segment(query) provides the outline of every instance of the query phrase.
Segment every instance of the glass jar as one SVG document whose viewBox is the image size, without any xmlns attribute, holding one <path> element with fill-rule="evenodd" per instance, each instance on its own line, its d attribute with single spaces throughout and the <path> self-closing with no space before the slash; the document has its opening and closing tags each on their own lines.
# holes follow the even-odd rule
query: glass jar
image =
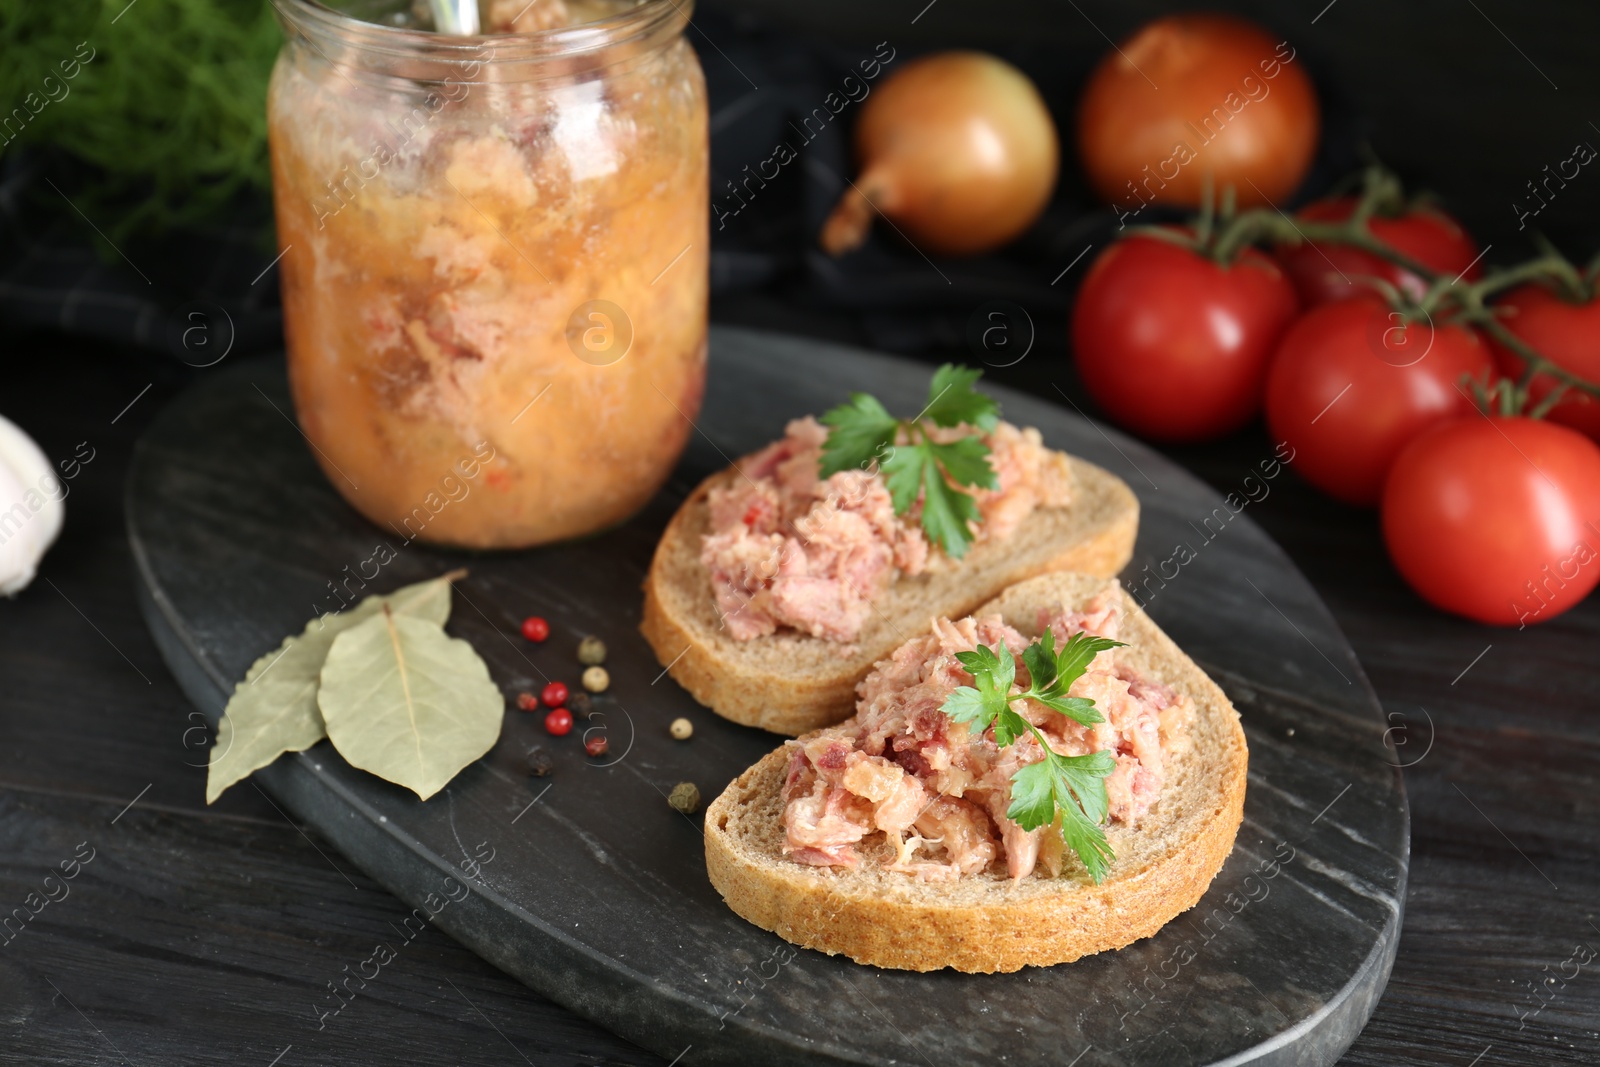
<svg viewBox="0 0 1600 1067">
<path fill-rule="evenodd" d="M 707 116 L 702 72 L 683 35 L 691 5 L 683 0 L 533 0 L 531 21 L 572 23 L 535 31 L 458 38 L 352 18 L 311 0 L 272 0 L 288 36 L 273 73 L 269 97 L 270 139 L 289 374 L 299 422 L 330 482 L 365 516 L 403 538 L 480 548 L 522 547 L 573 537 L 616 524 L 640 508 L 662 484 L 686 442 L 704 387 L 709 237 Z"/>
</svg>

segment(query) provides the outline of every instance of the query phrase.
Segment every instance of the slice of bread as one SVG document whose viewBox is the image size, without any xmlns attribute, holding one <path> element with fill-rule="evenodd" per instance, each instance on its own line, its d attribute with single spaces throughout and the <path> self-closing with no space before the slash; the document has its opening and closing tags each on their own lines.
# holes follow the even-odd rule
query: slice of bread
<svg viewBox="0 0 1600 1067">
<path fill-rule="evenodd" d="M 663 533 L 647 577 L 641 630 L 669 674 L 703 704 L 732 721 L 792 736 L 838 722 L 853 714 L 855 687 L 877 661 L 922 629 L 930 616 L 961 617 L 1012 583 L 1046 572 L 1070 570 L 1103 576 L 1115 575 L 1130 560 L 1138 524 L 1138 499 L 1121 479 L 1086 461 L 1054 451 L 1048 456 L 1071 472 L 1073 499 L 1066 507 L 1037 509 L 1005 540 L 975 544 L 958 565 L 897 580 L 874 604 L 872 614 L 856 641 L 850 645 L 789 631 L 745 641 L 733 639 L 721 624 L 707 568 L 701 563 L 702 538 L 709 530 L 708 492 L 738 476 L 732 467 L 706 479 L 684 503 Z"/>
<path fill-rule="evenodd" d="M 772 752 L 730 784 L 705 812 L 705 846 L 709 879 L 736 914 L 797 944 L 880 967 L 924 971 L 942 968 L 988 973 L 1067 962 L 1146 938 L 1199 900 L 1231 851 L 1242 817 L 1248 755 L 1237 713 L 1224 693 L 1119 589 L 1123 602 L 1120 661 L 1192 698 L 1196 710 L 1185 739 L 1165 757 L 1166 780 L 1159 799 L 1135 828 L 1112 824 L 1106 834 L 1116 856 L 1105 881 L 1096 887 L 1072 856 L 1058 879 L 1038 872 L 1015 883 L 1000 869 L 943 883 L 919 883 L 910 875 L 883 870 L 870 859 L 853 869 L 808 866 L 784 856 L 781 792 L 789 756 L 786 745 Z M 1027 636 L 1037 636 L 1039 611 L 1086 604 L 1108 582 L 1081 574 L 1050 574 L 1014 585 L 975 614 L 999 613 Z"/>
</svg>

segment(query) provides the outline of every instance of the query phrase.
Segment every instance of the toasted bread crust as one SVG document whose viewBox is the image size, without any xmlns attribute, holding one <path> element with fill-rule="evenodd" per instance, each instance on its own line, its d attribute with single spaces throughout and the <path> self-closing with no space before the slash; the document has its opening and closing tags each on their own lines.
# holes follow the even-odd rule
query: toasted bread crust
<svg viewBox="0 0 1600 1067">
<path fill-rule="evenodd" d="M 930 614 L 961 617 L 1008 585 L 1038 574 L 1068 570 L 1105 577 L 1118 573 L 1131 557 L 1138 524 L 1138 500 L 1122 480 L 1083 460 L 1056 453 L 1070 467 L 1076 489 L 1074 502 L 1063 509 L 1039 509 L 1006 541 L 977 544 L 959 567 L 938 577 L 902 578 L 898 583 L 940 584 L 932 604 L 922 604 L 885 626 L 869 627 L 851 650 L 835 642 L 792 633 L 740 642 L 718 628 L 708 572 L 699 562 L 700 537 L 706 527 L 709 490 L 732 472 L 722 471 L 703 482 L 678 510 L 664 532 L 645 582 L 641 630 L 662 665 L 699 702 L 732 721 L 792 736 L 841 721 L 853 712 L 855 686 L 877 660 L 896 648 L 908 633 L 920 631 Z M 1063 522 L 1062 513 L 1075 513 L 1091 516 L 1080 522 Z M 1030 542 L 1035 550 L 1011 558 L 1017 545 Z M 965 581 L 971 575 L 984 575 L 978 582 Z"/>
<path fill-rule="evenodd" d="M 706 811 L 705 844 L 709 878 L 736 914 L 797 944 L 881 967 L 922 971 L 947 967 L 966 972 L 1003 972 L 1067 962 L 1147 937 L 1198 902 L 1230 853 L 1242 816 L 1249 756 L 1236 711 L 1221 690 L 1127 599 L 1123 635 L 1140 654 L 1140 668 L 1195 699 L 1194 743 L 1178 757 L 1188 762 L 1174 774 L 1152 814 L 1137 828 L 1113 828 L 1109 837 L 1118 854 L 1106 882 L 1096 887 L 1082 874 L 1054 879 L 1036 875 L 1015 883 L 993 872 L 947 884 L 920 884 L 909 876 L 870 868 L 838 869 L 806 866 L 783 856 L 780 793 L 789 755 L 781 746 L 735 780 Z M 1080 598 L 1104 584 L 1080 575 L 1046 575 L 1012 588 L 982 611 L 999 609 L 1015 624 L 1052 596 Z"/>
</svg>

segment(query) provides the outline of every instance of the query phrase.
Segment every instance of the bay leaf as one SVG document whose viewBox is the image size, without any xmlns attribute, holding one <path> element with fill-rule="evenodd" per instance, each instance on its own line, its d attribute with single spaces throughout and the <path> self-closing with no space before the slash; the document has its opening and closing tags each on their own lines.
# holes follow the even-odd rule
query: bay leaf
<svg viewBox="0 0 1600 1067">
<path fill-rule="evenodd" d="M 412 790 L 424 801 L 444 787 L 459 771 L 492 749 L 500 734 L 506 702 L 483 661 L 468 642 L 447 636 L 439 625 L 427 620 L 385 611 L 336 636 L 324 663 L 317 698 L 329 738 L 344 759 L 354 766 Z"/>
<path fill-rule="evenodd" d="M 303 751 L 326 736 L 316 697 L 320 672 L 336 636 L 381 612 L 386 603 L 396 615 L 420 617 L 442 626 L 448 619 L 451 606 L 451 582 L 466 572 L 454 571 L 435 579 L 409 585 L 387 594 L 369 596 L 344 612 L 326 614 L 309 622 L 301 634 L 287 637 L 279 648 L 259 658 L 236 687 L 224 711 L 208 765 L 206 801 L 212 804 L 227 788 L 287 752 Z"/>
</svg>

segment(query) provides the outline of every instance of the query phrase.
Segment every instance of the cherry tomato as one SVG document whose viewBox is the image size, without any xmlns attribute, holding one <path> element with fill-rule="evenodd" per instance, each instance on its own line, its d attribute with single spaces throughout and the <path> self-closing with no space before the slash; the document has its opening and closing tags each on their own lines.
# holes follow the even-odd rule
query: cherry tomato
<svg viewBox="0 0 1600 1067">
<path fill-rule="evenodd" d="M 1297 312 L 1293 286 L 1272 259 L 1249 248 L 1227 267 L 1194 251 L 1159 238 L 1138 236 L 1116 242 L 1098 257 L 1082 285 L 1073 314 L 1072 337 L 1079 373 L 1092 396 L 1116 421 L 1149 438 L 1171 441 L 1195 441 L 1219 437 L 1240 427 L 1259 411 L 1264 374 L 1275 345 Z"/>
<path fill-rule="evenodd" d="M 1554 617 L 1582 600 L 1600 580 L 1596 519 L 1600 519 L 1600 447 L 1574 430 L 1540 420 L 1474 415 L 1453 419 L 1425 431 L 1402 450 L 1385 485 L 1382 509 L 1383 534 L 1395 566 L 1419 594 L 1439 608 L 1486 623 L 1522 626 Z"/>
<path fill-rule="evenodd" d="M 543 617 L 531 616 L 524 619 L 521 624 L 521 632 L 525 639 L 534 642 L 542 642 L 548 638 L 550 631 L 549 623 Z"/>
<path fill-rule="evenodd" d="M 1372 292 L 1358 280 L 1373 276 L 1390 282 L 1413 299 L 1420 299 L 1428 284 L 1416 274 L 1368 252 L 1346 245 L 1309 242 L 1296 246 L 1284 246 L 1276 253 L 1294 282 L 1304 304 L 1311 306 L 1342 299 L 1358 292 Z M 1482 273 L 1477 261 L 1479 250 L 1470 235 L 1450 216 L 1432 207 L 1415 207 L 1396 217 L 1373 216 L 1367 225 L 1374 236 L 1397 251 L 1440 274 L 1453 278 L 1465 272 L 1464 281 L 1474 280 Z M 1298 214 L 1304 220 L 1338 223 L 1349 218 L 1358 202 L 1351 196 L 1313 202 Z"/>
<path fill-rule="evenodd" d="M 569 689 L 564 683 L 558 681 L 549 683 L 540 691 L 540 699 L 544 705 L 552 708 L 561 706 L 566 704 L 569 696 Z"/>
<path fill-rule="evenodd" d="M 1299 319 L 1283 337 L 1269 372 L 1266 393 L 1266 415 L 1270 432 L 1293 449 L 1291 464 L 1312 484 L 1346 503 L 1367 506 L 1378 504 L 1386 475 L 1395 455 L 1413 436 L 1436 421 L 1476 410 L 1470 394 L 1460 385 L 1463 374 L 1486 382 L 1494 366 L 1487 343 L 1472 329 L 1458 325 L 1432 326 L 1426 321 L 1408 325 L 1375 293 L 1314 308 Z"/>
<path fill-rule="evenodd" d="M 1495 305 L 1507 312 L 1502 321 L 1506 328 L 1547 358 L 1586 381 L 1600 385 L 1600 296 L 1581 303 L 1567 300 L 1542 285 L 1532 284 L 1509 290 Z M 1550 421 L 1570 426 L 1600 441 L 1600 398 L 1570 388 L 1548 413 Z M 1495 358 L 1506 376 L 1516 379 L 1522 374 L 1523 360 L 1503 345 L 1494 344 Z M 1537 405 L 1557 383 L 1550 374 L 1538 374 L 1529 385 L 1530 405 Z"/>
<path fill-rule="evenodd" d="M 1123 210 L 1140 210 L 1146 201 L 1199 207 L 1208 173 L 1217 195 L 1231 186 L 1241 207 L 1285 200 L 1297 189 L 1312 161 L 1319 136 L 1320 110 L 1307 69 L 1292 47 L 1246 21 L 1222 15 L 1184 14 L 1156 18 L 1106 56 L 1088 80 L 1079 104 L 1078 141 L 1085 172 L 1098 195 Z"/>
<path fill-rule="evenodd" d="M 545 715 L 544 723 L 546 731 L 555 736 L 564 736 L 571 731 L 573 724 L 572 715 L 568 709 L 558 706 Z"/>
</svg>

